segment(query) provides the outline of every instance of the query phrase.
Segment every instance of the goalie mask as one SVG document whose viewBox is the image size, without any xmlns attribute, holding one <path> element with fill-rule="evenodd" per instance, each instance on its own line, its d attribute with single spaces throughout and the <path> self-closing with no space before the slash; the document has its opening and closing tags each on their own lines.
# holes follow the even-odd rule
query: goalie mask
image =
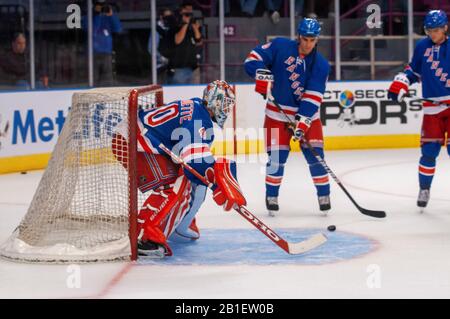
<svg viewBox="0 0 450 319">
<path fill-rule="evenodd" d="M 235 94 L 233 88 L 226 82 L 221 80 L 217 80 L 210 83 L 205 89 L 203 93 L 203 99 L 205 102 L 207 109 L 210 110 L 213 115 L 213 119 L 222 129 L 229 114 L 232 110 L 235 105 Z"/>
</svg>

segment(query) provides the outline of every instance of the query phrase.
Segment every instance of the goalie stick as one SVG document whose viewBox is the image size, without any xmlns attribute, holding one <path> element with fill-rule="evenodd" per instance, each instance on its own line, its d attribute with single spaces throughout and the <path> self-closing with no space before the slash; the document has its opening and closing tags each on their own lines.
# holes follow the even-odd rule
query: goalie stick
<svg viewBox="0 0 450 319">
<path fill-rule="evenodd" d="M 344 192 L 351 201 L 362 214 L 376 218 L 382 218 L 386 217 L 386 212 L 384 211 L 369 210 L 361 207 L 354 199 L 347 190 L 341 182 L 329 167 L 325 161 L 320 156 L 306 139 L 302 139 L 302 143 L 306 145 L 316 159 L 318 161 Z M 271 93 L 270 85 L 269 83 L 267 94 L 267 99 L 274 104 L 287 119 L 291 127 L 295 127 L 295 125 L 286 114 L 279 104 L 275 100 Z"/>
<path fill-rule="evenodd" d="M 326 242 L 327 238 L 324 234 L 318 233 L 303 241 L 295 243 L 288 242 L 281 237 L 249 211 L 245 206 L 236 207 L 235 205 L 234 210 L 237 212 L 259 230 L 267 237 L 271 240 L 278 246 L 288 253 L 295 255 L 304 253 L 316 248 Z M 206 180 L 206 178 L 199 173 L 164 145 L 162 143 L 158 146 L 177 163 L 181 165 L 211 189 L 214 185 Z"/>
</svg>

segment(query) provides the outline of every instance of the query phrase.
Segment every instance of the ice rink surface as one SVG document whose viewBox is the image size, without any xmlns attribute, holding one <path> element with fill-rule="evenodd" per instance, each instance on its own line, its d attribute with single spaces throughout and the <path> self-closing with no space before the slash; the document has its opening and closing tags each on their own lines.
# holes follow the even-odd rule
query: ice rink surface
<svg viewBox="0 0 450 319">
<path fill-rule="evenodd" d="M 315 192 L 306 163 L 299 153 L 290 153 L 279 198 L 280 212 L 275 218 L 266 215 L 264 199 L 264 181 L 265 155 L 239 156 L 238 177 L 247 199 L 249 210 L 289 240 L 300 240 L 319 230 L 328 235 L 328 242 L 316 250 L 301 256 L 290 256 L 281 251 L 236 212 L 224 212 L 218 208 L 209 196 L 199 212 L 197 224 L 203 232 L 198 242 L 185 244 L 174 243 L 175 257 L 158 262 L 119 263 L 80 265 L 43 265 L 23 264 L 0 260 L 0 298 L 273 298 L 450 298 L 450 160 L 444 149 L 439 157 L 429 205 L 423 214 L 419 214 L 416 204 L 418 189 L 417 167 L 420 149 L 344 151 L 326 152 L 326 161 L 361 206 L 370 209 L 385 210 L 389 216 L 383 220 L 361 215 L 332 179 L 332 210 L 327 217 L 319 213 Z M 0 176 L 0 241 L 5 241 L 24 215 L 42 175 L 42 171 Z M 336 232 L 328 233 L 327 226 L 333 224 L 337 226 Z"/>
</svg>

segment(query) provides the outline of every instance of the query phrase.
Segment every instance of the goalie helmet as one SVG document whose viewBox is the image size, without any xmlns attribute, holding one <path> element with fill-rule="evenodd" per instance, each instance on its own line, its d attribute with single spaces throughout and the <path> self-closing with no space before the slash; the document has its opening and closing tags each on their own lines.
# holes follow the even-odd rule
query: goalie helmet
<svg viewBox="0 0 450 319">
<path fill-rule="evenodd" d="M 225 81 L 220 80 L 216 80 L 207 85 L 207 86 L 204 90 L 203 95 L 203 99 L 205 102 L 207 109 L 210 110 L 213 115 L 213 119 L 222 129 L 229 114 L 235 106 L 235 94 L 233 88 Z"/>
</svg>

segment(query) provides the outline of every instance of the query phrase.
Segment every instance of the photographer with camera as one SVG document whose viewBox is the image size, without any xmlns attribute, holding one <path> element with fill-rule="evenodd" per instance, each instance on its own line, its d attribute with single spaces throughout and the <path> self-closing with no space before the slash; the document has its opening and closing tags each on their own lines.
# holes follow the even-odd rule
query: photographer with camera
<svg viewBox="0 0 450 319">
<path fill-rule="evenodd" d="M 112 6 L 108 4 L 105 0 L 96 0 L 94 4 L 93 29 L 93 40 L 94 62 L 94 84 L 97 86 L 109 86 L 113 85 L 113 60 L 112 56 L 113 50 L 113 33 L 118 33 L 122 31 L 121 21 L 113 11 Z M 83 29 L 87 30 L 87 19 L 83 19 Z"/>
<path fill-rule="evenodd" d="M 179 12 L 179 24 L 175 27 L 174 44 L 175 44 L 169 63 L 168 84 L 200 83 L 194 77 L 194 71 L 198 69 L 199 50 L 203 43 L 202 41 L 201 26 L 198 18 L 194 18 L 193 5 L 189 2 L 184 2 L 181 6 Z"/>
</svg>

